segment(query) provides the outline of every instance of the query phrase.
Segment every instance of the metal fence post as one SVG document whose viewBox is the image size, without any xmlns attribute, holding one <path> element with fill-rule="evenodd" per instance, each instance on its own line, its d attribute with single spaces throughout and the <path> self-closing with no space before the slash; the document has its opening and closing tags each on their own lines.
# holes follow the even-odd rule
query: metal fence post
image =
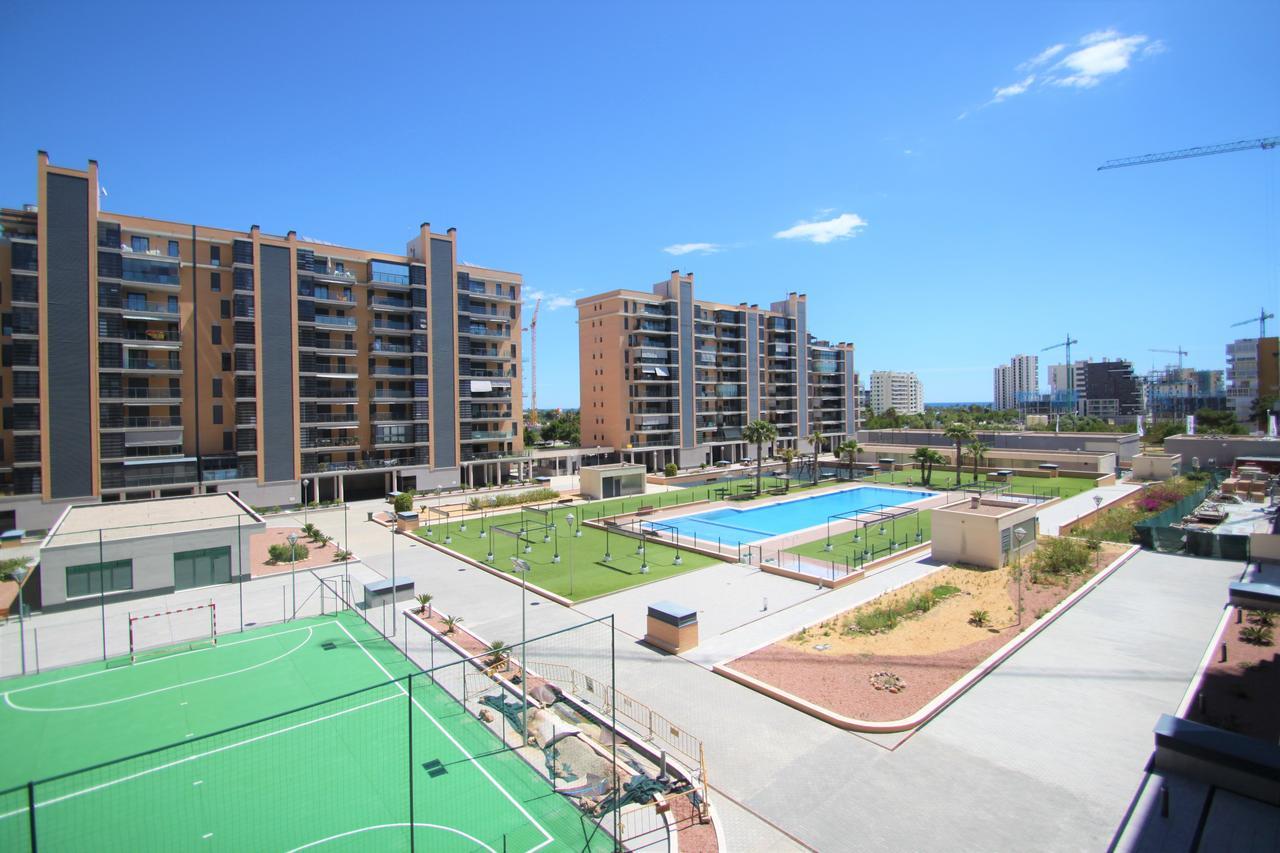
<svg viewBox="0 0 1280 853">
<path fill-rule="evenodd" d="M 408 683 L 407 694 L 408 724 L 408 747 L 406 751 L 408 758 L 408 810 L 409 814 L 408 827 L 411 853 L 415 848 L 414 788 L 413 777 L 414 758 L 413 753 L 413 679 L 411 674 L 407 679 Z"/>
</svg>

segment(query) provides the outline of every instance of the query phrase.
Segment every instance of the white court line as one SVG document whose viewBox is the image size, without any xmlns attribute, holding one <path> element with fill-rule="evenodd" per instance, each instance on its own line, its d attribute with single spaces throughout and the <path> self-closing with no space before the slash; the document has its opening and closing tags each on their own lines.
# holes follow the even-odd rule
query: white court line
<svg viewBox="0 0 1280 853">
<path fill-rule="evenodd" d="M 171 762 L 114 779 L 48 800 L 36 803 L 36 808 L 46 807 L 60 802 L 111 787 L 115 785 L 236 748 L 332 719 L 389 701 L 400 700 L 401 696 L 389 696 L 366 703 L 309 720 L 200 753 L 184 757 Z M 0 821 L 27 812 L 27 808 L 23 807 L 0 815 Z"/>
<path fill-rule="evenodd" d="M 404 828 L 410 826 L 407 822 L 368 826 L 329 836 L 291 849 L 288 853 L 295 853 L 336 840 L 369 831 L 390 828 Z M 446 826 L 428 823 L 415 822 L 411 825 L 416 828 L 420 827 L 436 829 L 454 833 L 463 837 L 491 853 L 497 853 L 493 848 L 476 838 L 458 829 Z"/>
<path fill-rule="evenodd" d="M 543 834 L 545 841 L 529 849 L 526 853 L 533 853 L 555 840 L 542 825 L 528 813 L 523 806 L 498 783 L 493 777 L 452 735 L 439 721 L 422 706 L 415 697 L 410 700 L 466 758 L 472 764 L 519 810 L 522 815 Z M 410 695 L 405 688 L 342 624 L 338 623 L 339 627 L 400 690 L 404 695 Z"/>
<path fill-rule="evenodd" d="M 314 628 L 329 624 L 338 624 L 333 620 L 302 628 L 279 632 L 225 645 L 234 647 L 259 639 L 283 636 L 287 634 L 304 631 L 308 634 L 296 646 L 275 657 L 241 669 L 174 684 L 152 690 L 100 702 L 81 705 L 45 708 L 30 707 L 17 704 L 11 699 L 13 695 L 108 673 L 131 671 L 124 667 L 102 670 L 6 691 L 2 694 L 5 704 L 18 711 L 48 713 L 83 710 L 111 705 L 245 673 L 276 662 L 295 653 L 312 639 Z M 192 652 L 185 652 L 162 659 L 166 661 Z"/>
</svg>

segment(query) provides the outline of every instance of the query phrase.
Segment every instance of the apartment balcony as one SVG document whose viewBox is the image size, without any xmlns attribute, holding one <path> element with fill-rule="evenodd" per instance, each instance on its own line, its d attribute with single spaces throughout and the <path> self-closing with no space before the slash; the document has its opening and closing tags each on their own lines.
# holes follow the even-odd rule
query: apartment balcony
<svg viewBox="0 0 1280 853">
<path fill-rule="evenodd" d="M 470 443 L 480 441 L 507 440 L 514 438 L 515 432 L 508 430 L 506 431 L 473 431 L 468 435 L 464 432 L 459 439 L 461 443 Z"/>
<path fill-rule="evenodd" d="M 300 422 L 305 425 L 319 427 L 358 427 L 360 423 L 358 414 L 354 412 L 349 413 L 337 412 L 324 413 L 320 412 L 304 413 L 301 417 Z"/>
<path fill-rule="evenodd" d="M 355 329 L 358 324 L 357 318 L 353 316 L 344 316 L 316 314 L 313 321 L 318 326 L 333 328 Z"/>
<path fill-rule="evenodd" d="M 498 339 L 507 339 L 512 336 L 510 329 L 493 329 L 483 326 L 478 326 L 472 325 L 459 330 L 459 336 L 491 338 Z"/>
<path fill-rule="evenodd" d="M 406 377 L 414 375 L 412 367 L 407 365 L 391 364 L 375 364 L 370 370 L 370 375 L 376 377 Z"/>
<path fill-rule="evenodd" d="M 414 324 L 401 318 L 385 317 L 379 316 L 370 321 L 369 328 L 376 333 L 389 334 L 397 334 L 408 335 L 416 330 Z"/>
<path fill-rule="evenodd" d="M 426 463 L 420 463 L 410 456 L 402 456 L 382 459 L 373 459 L 332 462 L 303 462 L 302 469 L 304 473 L 321 473 L 378 469 L 384 469 Z"/>
<path fill-rule="evenodd" d="M 354 447 L 359 446 L 358 437 L 346 435 L 323 437 L 310 437 L 304 434 L 301 439 L 300 447 L 305 451 L 316 451 L 324 449 Z"/>
<path fill-rule="evenodd" d="M 375 388 L 371 394 L 371 399 L 376 402 L 380 402 L 392 400 L 406 400 L 413 399 L 415 396 L 412 389 Z"/>
<path fill-rule="evenodd" d="M 333 290 L 323 287 L 314 287 L 309 297 L 317 302 L 339 305 L 355 305 L 355 300 L 354 295 L 347 291 Z"/>
<path fill-rule="evenodd" d="M 314 268 L 309 271 L 304 270 L 298 271 L 304 275 L 308 274 L 317 280 L 321 280 L 338 282 L 343 283 L 356 283 L 357 277 L 353 272 L 343 269 L 325 267 Z"/>
<path fill-rule="evenodd" d="M 390 296 L 381 296 L 375 295 L 370 299 L 370 304 L 379 310 L 398 311 L 405 311 L 412 310 L 414 306 L 410 300 L 402 297 Z"/>
<path fill-rule="evenodd" d="M 99 298 L 99 309 L 120 310 L 125 319 L 149 320 L 153 319 L 176 320 L 180 315 L 180 306 L 175 302 L 155 302 L 142 299 L 127 299 L 111 304 L 115 300 L 110 300 Z"/>
<path fill-rule="evenodd" d="M 107 359 L 100 359 L 100 366 L 104 369 L 113 369 L 127 372 L 138 371 L 150 373 L 162 373 L 167 374 L 183 372 L 181 360 L 177 358 L 163 359 L 153 359 L 142 357 L 134 357 L 131 352 L 129 357 L 113 366 L 109 364 Z"/>
<path fill-rule="evenodd" d="M 511 318 L 510 310 L 500 310 L 498 306 L 479 306 L 474 304 L 459 309 L 459 314 L 472 317 L 491 317 L 500 318 L 506 320 Z"/>
<path fill-rule="evenodd" d="M 496 289 L 490 289 L 481 284 L 472 283 L 468 286 L 460 286 L 459 291 L 470 295 L 473 300 L 478 298 L 501 303 L 514 303 L 518 301 L 516 296 L 496 292 Z"/>
<path fill-rule="evenodd" d="M 376 339 L 370 343 L 369 351 L 372 353 L 398 353 L 409 354 L 413 351 L 409 344 L 396 341 L 385 341 L 380 339 Z"/>
<path fill-rule="evenodd" d="M 467 422 L 478 422 L 511 420 L 514 416 L 512 409 L 508 407 L 495 408 L 491 407 L 473 406 L 469 414 L 464 410 L 460 417 L 460 421 Z"/>
<path fill-rule="evenodd" d="M 183 423 L 181 416 L 134 416 L 126 415 L 122 417 L 100 419 L 100 427 L 104 429 L 154 429 L 182 427 Z"/>
<path fill-rule="evenodd" d="M 410 286 L 410 279 L 408 275 L 388 272 L 380 270 L 373 270 L 370 276 L 369 283 L 380 287 L 385 286 L 402 287 L 406 288 Z"/>
<path fill-rule="evenodd" d="M 679 424 L 669 419 L 663 419 L 650 423 L 641 418 L 634 428 L 637 432 L 646 434 L 655 433 L 669 433 L 679 430 Z"/>
<path fill-rule="evenodd" d="M 317 400 L 329 402 L 339 402 L 355 404 L 359 402 L 359 394 L 355 388 L 348 389 L 320 389 L 300 390 L 299 398 L 305 400 Z"/>
<path fill-rule="evenodd" d="M 460 350 L 461 356 L 476 361 L 512 361 L 515 357 L 510 351 L 504 352 L 500 349 L 496 348 L 486 348 L 478 349 L 473 347 L 469 350 L 465 349 Z"/>
<path fill-rule="evenodd" d="M 194 463 L 184 463 L 181 470 L 161 472 L 146 470 L 142 460 L 129 460 L 123 470 L 103 470 L 101 476 L 101 485 L 104 490 L 123 490 L 174 485 L 196 485 L 197 479 Z M 176 459 L 158 458 L 153 460 L 146 460 L 146 464 L 176 464 Z M 135 463 L 135 467 L 129 467 L 131 463 Z"/>
<path fill-rule="evenodd" d="M 678 444 L 679 438 L 676 430 L 664 433 L 636 433 L 631 435 L 630 449 L 669 448 Z"/>
</svg>

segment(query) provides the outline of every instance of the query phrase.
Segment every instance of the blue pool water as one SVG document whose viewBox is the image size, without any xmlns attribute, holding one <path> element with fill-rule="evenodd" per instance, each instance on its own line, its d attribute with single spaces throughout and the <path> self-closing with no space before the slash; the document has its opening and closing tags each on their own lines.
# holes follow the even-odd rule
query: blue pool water
<svg viewBox="0 0 1280 853">
<path fill-rule="evenodd" d="M 666 519 L 659 523 L 676 528 L 681 536 L 692 538 L 696 536 L 698 541 L 737 546 L 823 524 L 831 515 L 883 506 L 897 506 L 932 496 L 937 493 L 862 486 L 828 494 L 746 509 L 727 508 Z"/>
</svg>

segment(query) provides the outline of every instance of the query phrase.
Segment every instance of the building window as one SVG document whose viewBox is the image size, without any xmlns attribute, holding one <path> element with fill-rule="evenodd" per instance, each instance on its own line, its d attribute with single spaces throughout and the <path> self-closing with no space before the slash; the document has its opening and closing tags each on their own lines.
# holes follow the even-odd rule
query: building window
<svg viewBox="0 0 1280 853">
<path fill-rule="evenodd" d="M 212 378 L 212 397 L 219 398 L 223 396 L 222 379 L 220 378 Z"/>
<path fill-rule="evenodd" d="M 213 424 L 218 425 L 223 424 L 223 407 L 220 405 L 213 405 L 212 410 Z"/>
<path fill-rule="evenodd" d="M 174 565 L 174 585 L 178 590 L 231 582 L 231 547 L 222 547 L 183 552 L 178 552 L 173 555 Z"/>
<path fill-rule="evenodd" d="M 221 328 L 218 324 L 211 326 L 211 336 L 212 344 L 216 345 L 220 345 L 222 342 Z"/>
<path fill-rule="evenodd" d="M 221 290 L 221 276 L 220 272 L 212 272 L 210 275 L 210 284 L 211 290 L 216 292 Z"/>
<path fill-rule="evenodd" d="M 223 319 L 227 319 L 231 318 L 231 300 L 221 300 L 221 316 Z"/>
<path fill-rule="evenodd" d="M 220 266 L 220 246 L 212 245 L 214 246 L 210 246 L 210 264 L 213 266 Z"/>
<path fill-rule="evenodd" d="M 232 355 L 225 352 L 221 354 L 221 368 L 223 372 L 230 372 L 232 369 Z"/>
<path fill-rule="evenodd" d="M 126 559 L 97 564 L 90 564 L 66 567 L 66 589 L 67 599 L 109 592 L 127 591 L 132 589 L 132 560 Z"/>
<path fill-rule="evenodd" d="M 223 431 L 223 447 L 224 451 L 229 451 L 233 450 L 233 431 Z"/>
<path fill-rule="evenodd" d="M 179 257 L 180 254 L 178 241 L 174 240 L 168 240 L 168 257 Z"/>
<path fill-rule="evenodd" d="M 131 249 L 135 252 L 145 252 L 149 251 L 149 237 L 133 236 L 131 239 Z"/>
</svg>

